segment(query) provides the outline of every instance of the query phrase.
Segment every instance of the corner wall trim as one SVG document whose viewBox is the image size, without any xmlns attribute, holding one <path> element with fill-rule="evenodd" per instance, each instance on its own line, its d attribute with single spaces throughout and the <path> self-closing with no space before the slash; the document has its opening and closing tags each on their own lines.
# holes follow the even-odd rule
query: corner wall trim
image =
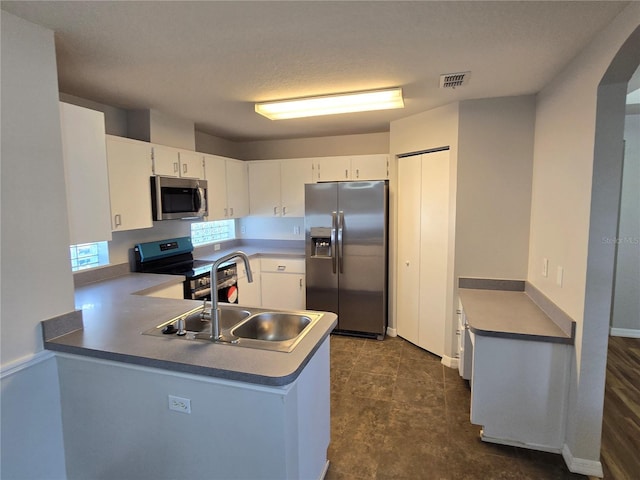
<svg viewBox="0 0 640 480">
<path fill-rule="evenodd" d="M 387 327 L 387 329 L 386 334 L 391 337 L 397 337 L 397 331 L 395 328 Z"/>
<path fill-rule="evenodd" d="M 564 444 L 562 450 L 562 455 L 569 470 L 573 473 L 604 478 L 602 465 L 600 461 L 575 458 L 571 452 L 567 444 Z"/>
<path fill-rule="evenodd" d="M 610 336 L 622 337 L 633 338 L 640 338 L 640 329 L 634 329 L 618 328 L 610 327 Z"/>
<path fill-rule="evenodd" d="M 458 358 L 450 357 L 446 355 L 442 357 L 441 362 L 444 366 L 455 369 L 457 369 L 459 361 Z"/>
<path fill-rule="evenodd" d="M 54 353 L 47 350 L 43 350 L 34 354 L 20 358 L 0 367 L 0 379 L 3 379 L 54 357 Z"/>
</svg>

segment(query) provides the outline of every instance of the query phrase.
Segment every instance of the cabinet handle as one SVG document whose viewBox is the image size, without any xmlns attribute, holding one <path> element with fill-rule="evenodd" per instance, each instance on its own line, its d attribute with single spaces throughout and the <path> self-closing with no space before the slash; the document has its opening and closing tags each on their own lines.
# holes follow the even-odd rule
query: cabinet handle
<svg viewBox="0 0 640 480">
<path fill-rule="evenodd" d="M 188 168 L 187 164 L 183 164 L 183 173 L 186 174 L 188 169 Z"/>
<path fill-rule="evenodd" d="M 348 179 L 348 169 L 345 169 L 345 179 Z"/>
<path fill-rule="evenodd" d="M 359 178 L 359 169 L 356 169 L 356 178 Z"/>
<path fill-rule="evenodd" d="M 178 173 L 179 171 L 179 164 L 178 162 L 174 162 L 173 165 L 174 169 L 174 173 Z"/>
<path fill-rule="evenodd" d="M 224 208 L 224 216 L 227 217 L 228 217 L 228 208 Z"/>
<path fill-rule="evenodd" d="M 299 280 L 299 285 L 302 290 L 303 285 L 303 281 L 301 277 Z"/>
<path fill-rule="evenodd" d="M 405 262 L 406 266 L 409 266 L 411 264 L 409 263 L 411 262 L 407 261 Z"/>
<path fill-rule="evenodd" d="M 122 225 L 121 220 L 121 216 L 120 214 L 116 214 L 114 218 L 115 227 L 118 227 Z"/>
<path fill-rule="evenodd" d="M 280 266 L 277 266 L 277 270 L 280 272 L 284 271 L 286 270 L 286 266 L 282 265 L 278 265 Z"/>
<path fill-rule="evenodd" d="M 234 211 L 233 207 L 230 207 L 230 216 L 233 217 L 234 215 Z"/>
<path fill-rule="evenodd" d="M 285 216 L 286 214 L 286 207 L 283 206 L 282 209 L 282 215 Z"/>
<path fill-rule="evenodd" d="M 459 336 L 461 335 L 461 331 L 459 330 L 460 329 L 456 330 L 456 335 Z"/>
<path fill-rule="evenodd" d="M 278 215 L 278 208 L 279 207 L 275 206 L 273 208 L 273 213 L 274 215 Z"/>
</svg>

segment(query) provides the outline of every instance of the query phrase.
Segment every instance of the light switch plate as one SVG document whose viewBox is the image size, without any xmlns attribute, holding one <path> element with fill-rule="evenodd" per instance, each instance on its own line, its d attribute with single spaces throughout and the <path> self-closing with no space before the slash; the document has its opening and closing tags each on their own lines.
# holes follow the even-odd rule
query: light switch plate
<svg viewBox="0 0 640 480">
<path fill-rule="evenodd" d="M 563 268 L 562 266 L 558 266 L 557 269 L 557 273 L 556 282 L 558 286 L 562 287 L 563 283 Z"/>
</svg>

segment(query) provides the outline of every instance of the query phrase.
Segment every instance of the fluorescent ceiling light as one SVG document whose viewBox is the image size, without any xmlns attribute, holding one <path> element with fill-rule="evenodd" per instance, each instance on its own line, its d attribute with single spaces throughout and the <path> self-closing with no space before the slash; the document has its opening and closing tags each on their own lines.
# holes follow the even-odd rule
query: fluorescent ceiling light
<svg viewBox="0 0 640 480">
<path fill-rule="evenodd" d="M 271 102 L 255 103 L 256 112 L 272 120 L 286 119 L 335 114 L 390 109 L 403 108 L 404 105 L 401 88 L 387 89 L 338 94 L 292 99 Z"/>
</svg>

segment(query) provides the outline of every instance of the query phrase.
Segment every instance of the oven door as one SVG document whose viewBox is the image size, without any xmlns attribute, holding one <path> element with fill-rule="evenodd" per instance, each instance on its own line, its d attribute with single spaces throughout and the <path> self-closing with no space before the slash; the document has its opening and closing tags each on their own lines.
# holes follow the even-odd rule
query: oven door
<svg viewBox="0 0 640 480">
<path fill-rule="evenodd" d="M 238 297 L 237 276 L 235 276 L 226 278 L 224 281 L 219 282 L 217 291 L 218 293 L 218 302 L 237 304 L 238 302 Z"/>
</svg>

